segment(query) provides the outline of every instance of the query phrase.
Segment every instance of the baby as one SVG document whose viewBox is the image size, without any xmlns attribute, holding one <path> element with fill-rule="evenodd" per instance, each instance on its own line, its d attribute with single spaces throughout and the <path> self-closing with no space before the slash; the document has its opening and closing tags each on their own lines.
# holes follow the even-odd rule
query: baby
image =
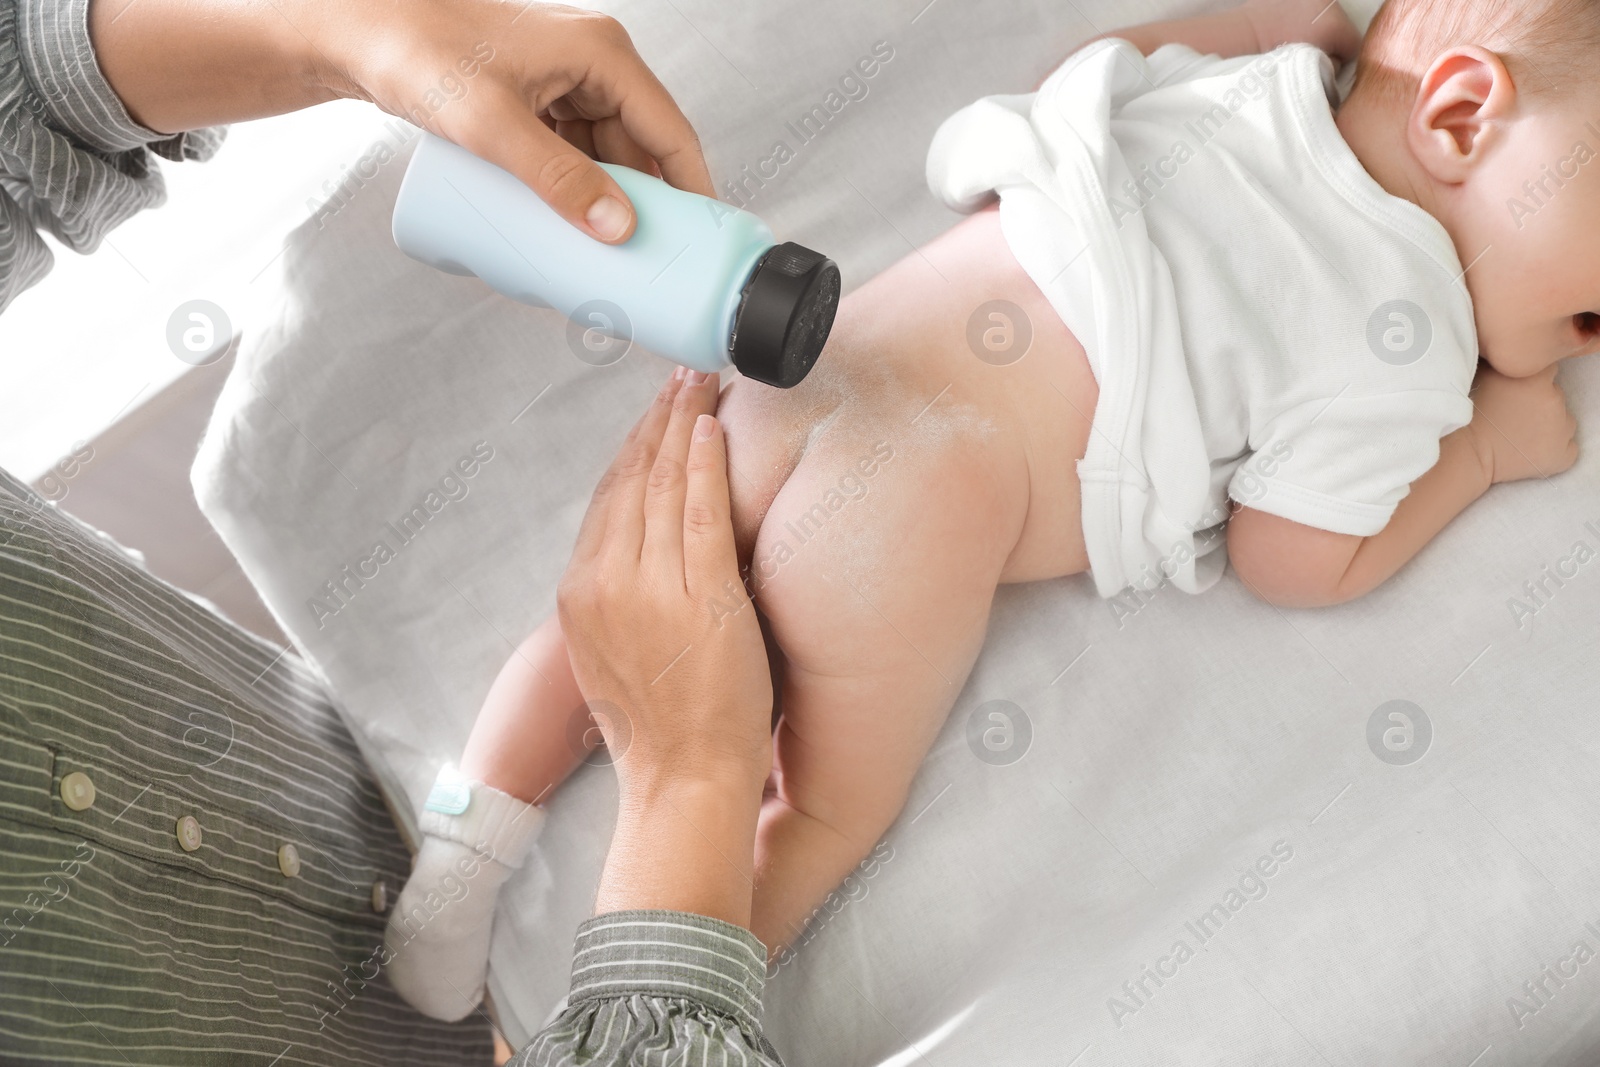
<svg viewBox="0 0 1600 1067">
<path fill-rule="evenodd" d="M 1593 168 L 1600 90 L 1585 71 L 1600 42 L 1600 0 L 1390 0 L 1365 40 L 1328 0 L 1254 0 L 1231 12 L 1132 29 L 1079 50 L 1032 95 L 988 97 L 951 117 L 935 135 L 927 168 L 933 191 L 970 218 L 849 294 L 820 363 L 805 384 L 787 393 L 739 379 L 721 395 L 736 530 L 749 590 L 769 631 L 779 695 L 774 766 L 758 832 L 753 931 L 776 954 L 892 824 L 981 647 L 996 586 L 1090 572 L 1101 596 L 1167 583 L 1197 593 L 1219 580 L 1225 555 L 1250 591 L 1276 605 L 1304 607 L 1351 601 L 1388 580 L 1493 483 L 1558 474 L 1576 462 L 1575 423 L 1554 380 L 1558 364 L 1600 344 L 1600 168 Z M 422 814 L 425 845 L 388 929 L 395 986 L 424 1012 L 453 1019 L 481 997 L 495 890 L 522 860 L 543 816 L 537 805 L 581 760 L 593 734 L 554 619 L 527 639 L 494 683 L 459 765 L 444 771 Z M 705 410 L 719 383 L 680 371 L 656 402 Z M 441 911 L 417 905 L 470 866 L 473 890 Z M 1330 62 L 1360 52 L 1356 81 L 1341 104 Z M 713 613 L 744 606 L 736 588 Z"/>
</svg>

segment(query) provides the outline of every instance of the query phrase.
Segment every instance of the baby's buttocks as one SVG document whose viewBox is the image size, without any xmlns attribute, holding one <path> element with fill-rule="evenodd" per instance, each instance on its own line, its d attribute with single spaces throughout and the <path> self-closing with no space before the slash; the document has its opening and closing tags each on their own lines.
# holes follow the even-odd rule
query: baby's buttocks
<svg viewBox="0 0 1600 1067">
<path fill-rule="evenodd" d="M 904 453 L 956 447 L 984 451 L 1025 514 L 1003 581 L 1034 580 L 1084 572 L 1088 565 L 1082 538 L 1080 494 L 1072 464 L 1086 449 L 1098 391 L 1083 349 L 1009 250 L 997 211 L 979 212 L 845 296 L 825 352 L 805 383 L 784 392 L 737 379 L 725 392 L 722 409 L 728 429 L 736 528 L 742 546 L 751 546 L 769 503 L 799 462 L 821 442 L 858 437 L 864 446 L 882 438 Z"/>
</svg>

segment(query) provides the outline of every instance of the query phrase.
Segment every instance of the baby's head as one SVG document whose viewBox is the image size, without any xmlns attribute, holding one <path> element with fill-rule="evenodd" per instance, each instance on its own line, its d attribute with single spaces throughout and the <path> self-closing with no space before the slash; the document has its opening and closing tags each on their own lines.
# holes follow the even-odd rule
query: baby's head
<svg viewBox="0 0 1600 1067">
<path fill-rule="evenodd" d="M 1364 164 L 1391 193 L 1413 200 L 1436 217 L 1454 238 L 1475 304 L 1483 355 L 1498 371 L 1517 377 L 1535 374 L 1568 357 L 1600 351 L 1600 80 L 1593 75 L 1600 57 L 1600 0 L 1389 0 L 1372 25 L 1359 65 L 1356 86 L 1340 114 L 1340 125 Z"/>
</svg>

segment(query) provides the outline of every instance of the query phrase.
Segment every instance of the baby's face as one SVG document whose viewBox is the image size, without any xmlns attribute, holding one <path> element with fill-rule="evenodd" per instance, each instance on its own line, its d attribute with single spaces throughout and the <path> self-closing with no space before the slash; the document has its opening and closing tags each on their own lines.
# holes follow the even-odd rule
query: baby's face
<svg viewBox="0 0 1600 1067">
<path fill-rule="evenodd" d="M 1468 210 L 1457 213 L 1458 243 L 1464 249 L 1486 249 L 1465 276 L 1474 300 L 1483 356 L 1496 370 L 1513 377 L 1532 376 L 1563 360 L 1600 351 L 1600 92 L 1583 92 L 1559 99 L 1524 97 L 1501 145 L 1482 164 L 1463 190 Z"/>
</svg>

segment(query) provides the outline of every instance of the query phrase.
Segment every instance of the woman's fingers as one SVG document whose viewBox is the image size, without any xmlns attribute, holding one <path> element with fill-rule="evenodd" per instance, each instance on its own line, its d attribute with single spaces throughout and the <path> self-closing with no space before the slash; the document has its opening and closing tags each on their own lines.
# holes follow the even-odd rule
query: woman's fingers
<svg viewBox="0 0 1600 1067">
<path fill-rule="evenodd" d="M 683 518 L 687 489 L 687 464 L 691 447 L 691 436 L 699 415 L 714 412 L 719 397 L 717 376 L 689 371 L 675 399 L 669 422 L 649 478 L 645 496 L 643 562 L 653 570 L 681 582 L 684 567 Z"/>
<path fill-rule="evenodd" d="M 692 434 L 687 465 L 687 487 L 682 522 L 686 591 L 697 601 L 705 597 L 724 598 L 728 582 L 739 583 L 738 560 L 731 520 L 730 492 L 727 476 L 725 437 L 719 420 L 709 414 L 701 414 Z"/>
<path fill-rule="evenodd" d="M 672 406 L 683 381 L 685 371 L 680 367 L 659 390 L 646 412 L 635 425 L 595 490 L 581 526 L 573 555 L 574 563 L 593 561 L 605 552 L 638 558 L 643 537 L 643 492 L 671 415 Z"/>
<path fill-rule="evenodd" d="M 524 182 L 570 224 L 607 243 L 620 243 L 632 235 L 635 223 L 634 207 L 612 177 L 584 152 L 546 125 L 523 98 L 510 92 L 472 117 L 469 127 L 445 131 L 447 136 L 469 151 L 506 170 Z"/>
<path fill-rule="evenodd" d="M 557 120 L 554 129 L 561 138 L 589 157 L 602 158 L 596 150 L 597 146 L 594 134 L 594 124 L 585 120 Z"/>
<path fill-rule="evenodd" d="M 363 4 L 328 4 L 327 49 L 319 48 L 318 90 L 367 100 L 450 140 L 518 177 L 575 228 L 609 244 L 627 241 L 637 225 L 636 212 L 627 195 L 589 155 L 659 175 L 678 188 L 713 196 L 709 173 L 693 126 L 640 56 L 626 30 L 611 16 L 562 4 L 495 0 L 421 0 L 385 7 L 386 16 L 375 19 Z"/>
<path fill-rule="evenodd" d="M 637 223 L 635 210 L 622 189 L 589 155 L 662 176 L 671 185 L 713 196 L 710 176 L 692 125 L 634 48 L 631 40 L 616 20 L 573 9 L 554 14 L 544 46 L 555 52 L 551 68 L 520 83 L 506 81 L 485 93 L 481 105 L 466 111 L 459 130 L 445 130 L 445 136 L 518 177 L 572 225 L 607 243 L 620 243 L 631 237 Z M 561 133 L 552 130 L 538 116 L 552 114 Z"/>
<path fill-rule="evenodd" d="M 591 68 L 595 72 L 569 95 L 593 119 L 617 115 L 628 136 L 658 163 L 663 178 L 676 187 L 709 196 L 715 195 L 699 140 L 692 125 L 662 84 L 639 56 L 625 30 L 614 22 L 609 39 L 602 38 L 606 55 Z"/>
<path fill-rule="evenodd" d="M 619 164 L 660 178 L 660 168 L 651 156 L 628 135 L 620 120 L 614 116 L 596 120 L 590 124 L 595 156 L 608 162 Z"/>
</svg>

